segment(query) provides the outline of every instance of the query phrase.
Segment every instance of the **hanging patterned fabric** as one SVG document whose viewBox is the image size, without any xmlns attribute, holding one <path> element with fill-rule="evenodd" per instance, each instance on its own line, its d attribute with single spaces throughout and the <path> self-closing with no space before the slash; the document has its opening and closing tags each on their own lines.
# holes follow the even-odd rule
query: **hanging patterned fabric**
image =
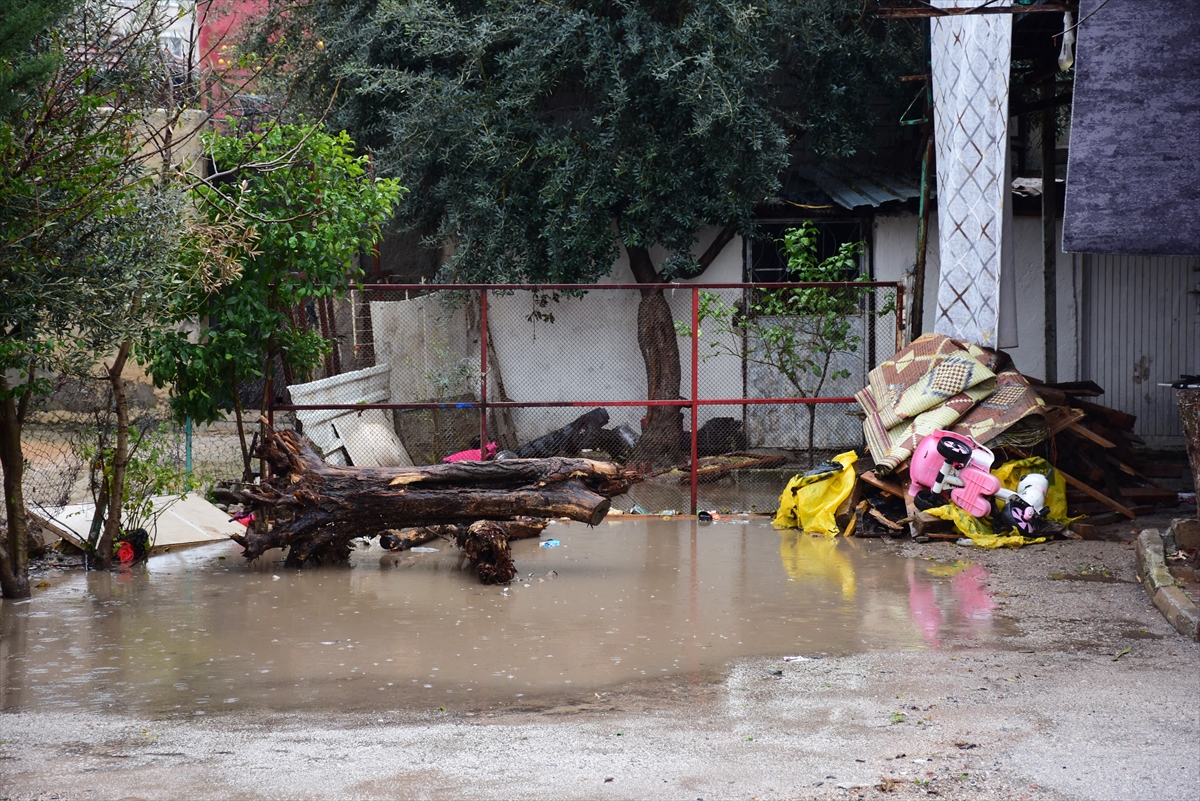
<svg viewBox="0 0 1200 801">
<path fill-rule="evenodd" d="M 940 267 L 935 332 L 993 348 L 999 345 L 1002 264 L 1011 255 L 1004 246 L 1005 214 L 1011 193 L 1006 176 L 1009 83 L 1012 29 L 1012 14 L 934 16 L 931 23 L 931 58 L 936 152 Z M 986 0 L 934 0 L 934 5 L 945 8 L 983 5 Z"/>
</svg>

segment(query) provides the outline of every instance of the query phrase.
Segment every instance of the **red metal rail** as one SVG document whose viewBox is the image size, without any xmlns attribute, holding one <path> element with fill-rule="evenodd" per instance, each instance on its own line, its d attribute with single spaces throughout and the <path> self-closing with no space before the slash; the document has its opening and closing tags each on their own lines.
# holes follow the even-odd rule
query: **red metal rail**
<svg viewBox="0 0 1200 801">
<path fill-rule="evenodd" d="M 643 407 L 664 406 L 686 407 L 691 410 L 691 436 L 690 485 L 691 511 L 695 513 L 697 504 L 698 410 L 702 406 L 781 404 L 811 405 L 855 402 L 853 397 L 707 398 L 699 398 L 699 294 L 701 290 L 725 289 L 826 288 L 889 288 L 896 291 L 895 331 L 897 351 L 903 343 L 903 284 L 898 282 L 802 282 L 680 284 L 674 283 L 648 284 L 635 283 L 589 285 L 561 284 L 370 284 L 361 286 L 360 290 L 368 292 L 418 292 L 423 294 L 440 291 L 476 291 L 480 293 L 480 397 L 478 402 L 377 403 L 365 404 L 274 404 L 272 392 L 267 418 L 273 425 L 274 411 L 357 410 L 375 409 L 398 410 L 444 409 L 478 409 L 481 449 L 488 441 L 487 410 L 495 408 Z M 530 401 L 489 401 L 487 395 L 489 322 L 488 317 L 488 294 L 492 292 L 560 290 L 586 292 L 616 290 L 691 290 L 691 399 Z"/>
</svg>

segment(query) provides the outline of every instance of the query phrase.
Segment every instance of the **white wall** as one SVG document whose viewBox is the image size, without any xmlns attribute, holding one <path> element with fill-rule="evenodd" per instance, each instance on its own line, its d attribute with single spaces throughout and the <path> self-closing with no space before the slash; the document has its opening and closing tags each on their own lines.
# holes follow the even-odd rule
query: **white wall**
<svg viewBox="0 0 1200 801">
<path fill-rule="evenodd" d="M 527 319 L 534 310 L 532 293 L 489 294 L 489 328 L 496 355 L 489 371 L 489 399 L 497 400 L 497 372 L 510 399 L 516 401 L 644 400 L 647 394 L 645 369 L 637 340 L 637 313 L 641 294 L 636 290 L 596 290 L 577 298 L 563 296 L 538 311 L 554 315 L 554 322 Z M 376 360 L 392 364 L 392 399 L 396 402 L 419 402 L 433 399 L 428 376 L 461 357 L 479 358 L 479 334 L 475 316 L 458 311 L 447 317 L 435 300 L 371 302 Z M 685 287 L 697 283 L 741 283 L 743 266 L 742 239 L 734 237 L 700 278 L 679 281 L 680 289 L 665 292 L 675 320 L 691 323 L 692 293 Z M 702 360 L 699 381 L 700 398 L 739 398 L 743 396 L 741 361 L 733 357 L 718 355 Z M 535 409 L 512 409 L 519 439 L 525 443 L 566 424 L 586 409 Z M 637 432 L 646 407 L 608 407 L 611 425 L 628 424 Z M 691 340 L 678 338 L 682 367 L 681 396 L 691 396 Z M 610 275 L 597 283 L 603 285 L 635 283 L 623 250 Z M 741 417 L 740 407 L 707 407 L 700 413 L 700 423 L 719 416 Z M 699 256 L 719 232 L 715 229 L 703 231 L 693 251 Z M 741 290 L 725 290 L 726 302 L 731 304 L 741 298 Z M 651 255 L 658 264 L 668 255 L 656 250 Z M 702 345 L 712 341 L 712 335 L 702 337 Z M 703 347 L 701 357 L 715 352 Z"/>
<path fill-rule="evenodd" d="M 641 294 L 636 290 L 598 290 L 579 298 L 562 297 L 541 311 L 553 313 L 555 322 L 526 321 L 533 308 L 531 294 L 489 295 L 489 324 L 506 393 L 514 401 L 603 400 L 641 400 L 647 395 L 645 368 L 637 342 L 637 312 Z M 742 238 L 734 237 L 699 278 L 679 281 L 680 289 L 665 292 L 676 321 L 691 322 L 692 293 L 683 287 L 697 283 L 739 283 L 743 277 Z M 699 397 L 742 397 L 741 361 L 718 355 L 700 363 Z M 531 440 L 570 421 L 584 410 L 513 409 L 513 417 L 522 441 Z M 645 407 L 608 407 L 612 427 L 625 423 L 638 432 Z M 635 283 L 624 249 L 609 276 L 599 280 L 598 285 Z M 690 340 L 678 339 L 682 366 L 681 396 L 691 397 Z M 713 417 L 740 416 L 740 408 L 706 407 L 699 415 L 700 424 Z M 716 228 L 702 232 L 692 252 L 700 255 L 719 232 Z M 724 292 L 729 304 L 741 297 L 739 289 Z M 651 252 L 656 265 L 668 254 L 657 249 Z"/>
</svg>

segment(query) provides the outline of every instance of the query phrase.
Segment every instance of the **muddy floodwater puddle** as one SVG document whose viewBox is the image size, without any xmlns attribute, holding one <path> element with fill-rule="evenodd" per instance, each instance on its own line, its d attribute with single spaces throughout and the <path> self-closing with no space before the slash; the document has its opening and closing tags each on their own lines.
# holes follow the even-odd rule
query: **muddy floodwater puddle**
<svg viewBox="0 0 1200 801">
<path fill-rule="evenodd" d="M 862 652 L 970 645 L 1002 636 L 982 566 L 896 557 L 878 541 L 819 538 L 793 531 L 777 532 L 763 518 L 708 524 L 689 519 L 623 519 L 614 516 L 596 528 L 557 522 L 544 533 L 560 545 L 541 548 L 537 539 L 512 543 L 520 578 L 507 587 L 481 587 L 449 544 L 429 543 L 437 551 L 389 554 L 376 546 L 354 552 L 350 566 L 293 571 L 267 559 L 247 565 L 233 543 L 158 556 L 134 570 L 62 574 L 29 602 L 0 602 L 0 698 L 3 710 L 120 710 L 145 714 L 217 714 L 231 710 L 472 710 L 570 695 L 587 695 L 642 682 L 696 684 L 718 679 L 732 660 L 755 656 L 820 658 Z"/>
</svg>

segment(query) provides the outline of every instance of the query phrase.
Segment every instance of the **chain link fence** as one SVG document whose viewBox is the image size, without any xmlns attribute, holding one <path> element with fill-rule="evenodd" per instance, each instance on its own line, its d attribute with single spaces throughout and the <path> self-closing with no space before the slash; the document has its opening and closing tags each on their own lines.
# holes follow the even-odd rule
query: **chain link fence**
<svg viewBox="0 0 1200 801">
<path fill-rule="evenodd" d="M 245 409 L 258 409 L 267 390 L 269 416 L 276 427 L 298 426 L 331 463 L 361 466 L 431 464 L 461 454 L 491 458 L 581 456 L 633 464 L 648 477 L 614 508 L 650 511 L 705 509 L 748 511 L 773 509 L 786 478 L 844 450 L 864 445 L 854 393 L 865 386 L 869 369 L 895 353 L 903 325 L 901 285 L 859 282 L 842 284 L 731 284 L 500 286 L 369 285 L 310 313 L 335 346 L 312 380 L 277 378 L 240 387 Z M 34 399 L 23 433 L 26 500 L 33 509 L 94 501 L 96 455 L 110 445 L 115 420 L 108 384 L 98 379 L 59 378 L 52 393 Z M 128 385 L 135 438 L 141 443 L 135 456 L 157 467 L 159 485 L 203 491 L 218 482 L 242 479 L 243 438 L 234 419 L 194 427 L 172 420 L 165 392 L 134 378 Z M 247 448 L 257 426 L 254 412 L 243 430 Z"/>
<path fill-rule="evenodd" d="M 272 388 L 274 425 L 298 426 L 331 463 L 361 466 L 433 463 L 457 456 L 501 458 L 565 455 L 608 459 L 637 466 L 648 478 L 615 506 L 627 510 L 772 509 L 785 478 L 846 449 L 862 446 L 861 418 L 851 396 L 866 384 L 868 370 L 895 353 L 902 331 L 902 287 L 893 283 L 850 282 L 823 284 L 733 284 L 490 286 L 368 285 L 328 314 L 338 327 L 340 373 L 329 371 L 317 380 Z"/>
<path fill-rule="evenodd" d="M 33 397 L 22 430 L 22 449 L 26 463 L 23 488 L 26 502 L 34 512 L 71 504 L 95 502 L 100 471 L 104 469 L 104 451 L 112 448 L 115 434 L 115 410 L 108 382 L 102 379 L 60 376 L 54 381 L 53 392 Z M 131 492 L 170 493 L 189 488 L 200 492 L 220 480 L 241 479 L 244 465 L 240 438 L 234 421 L 223 421 L 204 426 L 181 424 L 173 419 L 164 394 L 153 389 L 149 382 L 135 379 L 126 382 L 129 399 L 133 467 Z"/>
</svg>

